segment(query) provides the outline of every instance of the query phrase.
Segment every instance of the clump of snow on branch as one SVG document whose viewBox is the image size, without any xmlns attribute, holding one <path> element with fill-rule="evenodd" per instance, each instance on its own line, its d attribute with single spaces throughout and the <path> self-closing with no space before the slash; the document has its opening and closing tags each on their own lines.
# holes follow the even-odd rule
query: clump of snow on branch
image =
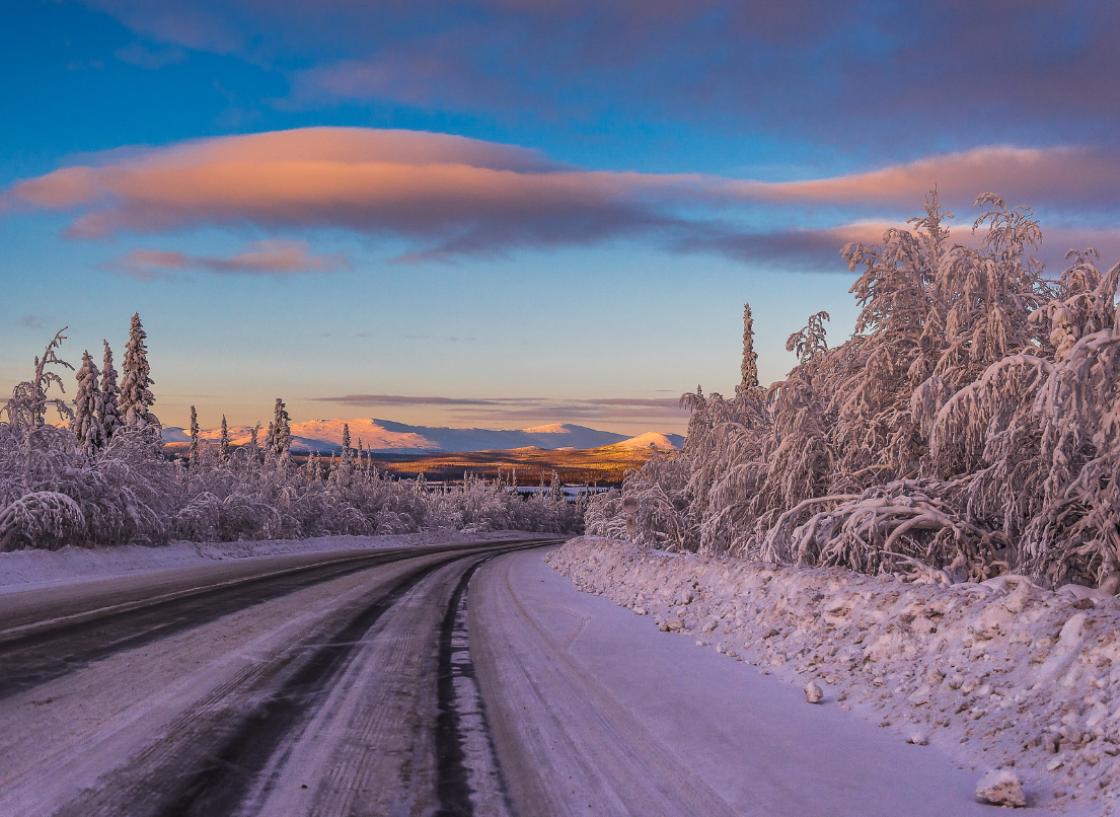
<svg viewBox="0 0 1120 817">
<path fill-rule="evenodd" d="M 1120 328 L 1116 303 L 1120 264 L 1102 272 L 1095 251 L 1070 252 L 1068 269 L 1051 279 L 1032 255 L 1042 233 L 1029 208 L 1010 208 L 994 194 L 981 195 L 974 231 L 983 238 L 976 249 L 953 243 L 935 194 L 928 196 L 924 214 L 884 234 L 881 244 L 845 246 L 842 254 L 858 277 L 851 290 L 860 308 L 854 335 L 834 346 L 826 336 L 827 313 L 817 312 L 787 342 L 799 361 L 786 378 L 764 389 L 757 384 L 751 311 L 745 308 L 742 373 L 733 398 L 698 390 L 682 398 L 691 413 L 685 448 L 676 458 L 657 458 L 626 478 L 621 496 L 605 495 L 592 500 L 586 514 L 587 531 L 659 547 L 897 574 L 935 582 L 980 581 L 1006 572 L 1026 573 L 1054 585 L 1074 582 L 1120 590 Z"/>
</svg>

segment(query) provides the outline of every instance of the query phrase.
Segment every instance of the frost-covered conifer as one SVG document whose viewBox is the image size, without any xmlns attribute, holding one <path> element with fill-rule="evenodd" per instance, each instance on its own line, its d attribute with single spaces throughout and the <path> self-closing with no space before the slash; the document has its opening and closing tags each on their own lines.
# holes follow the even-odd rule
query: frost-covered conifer
<svg viewBox="0 0 1120 817">
<path fill-rule="evenodd" d="M 261 453 L 259 439 L 261 424 L 259 420 L 250 431 L 250 439 L 246 447 L 250 462 L 259 462 Z"/>
<path fill-rule="evenodd" d="M 188 459 L 192 470 L 196 469 L 199 461 L 200 428 L 198 422 L 196 407 L 193 405 L 190 406 L 190 442 L 188 452 Z"/>
<path fill-rule="evenodd" d="M 291 435 L 290 418 L 282 398 L 276 398 L 274 416 L 269 429 L 269 454 L 279 462 L 284 463 L 288 461 L 291 442 Z"/>
<path fill-rule="evenodd" d="M 221 420 L 218 454 L 218 462 L 223 466 L 229 464 L 231 453 L 231 443 L 226 415 L 223 414 Z"/>
<path fill-rule="evenodd" d="M 159 421 L 150 410 L 156 399 L 150 388 L 154 382 L 150 376 L 150 365 L 147 357 L 146 334 L 138 313 L 134 313 L 131 320 L 130 333 L 123 363 L 120 408 L 124 425 L 130 428 L 141 429 L 152 427 L 159 428 Z"/>
<path fill-rule="evenodd" d="M 104 441 L 108 442 L 112 438 L 114 433 L 122 424 L 119 406 L 120 394 L 117 382 L 117 373 L 114 367 L 112 350 L 107 340 L 103 340 L 103 363 L 100 386 L 101 398 L 98 416 L 98 420 L 102 428 Z"/>
<path fill-rule="evenodd" d="M 759 379 L 757 361 L 757 354 L 754 349 L 754 336 L 752 312 L 749 304 L 744 304 L 743 313 L 743 344 L 741 368 L 741 375 L 739 387 L 740 391 L 759 387 Z"/>
<path fill-rule="evenodd" d="M 74 404 L 74 418 L 72 424 L 79 446 L 83 452 L 90 456 L 94 455 L 104 444 L 103 430 L 97 416 L 101 413 L 101 395 L 98 380 L 98 371 L 88 351 L 84 351 L 81 366 L 77 373 L 77 389 Z"/>
</svg>

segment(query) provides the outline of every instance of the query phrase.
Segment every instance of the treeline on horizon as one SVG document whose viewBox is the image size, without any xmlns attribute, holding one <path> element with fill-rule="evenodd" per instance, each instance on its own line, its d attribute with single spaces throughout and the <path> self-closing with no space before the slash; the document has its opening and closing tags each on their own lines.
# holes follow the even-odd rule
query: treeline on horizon
<svg viewBox="0 0 1120 817">
<path fill-rule="evenodd" d="M 57 332 L 34 363 L 32 378 L 16 385 L 0 412 L 0 550 L 136 543 L 160 544 L 174 538 L 198 541 L 305 537 L 332 534 L 397 534 L 429 529 L 571 531 L 582 525 L 582 504 L 566 502 L 556 476 L 549 490 L 525 499 L 499 481 L 467 479 L 461 485 L 430 490 L 423 479 L 407 481 L 392 478 L 376 466 L 369 452 L 351 447 L 347 428 L 339 455 L 323 459 L 314 453 L 299 464 L 292 459 L 290 419 L 283 400 L 277 397 L 272 419 L 262 440 L 254 428 L 248 444 L 233 446 L 224 415 L 217 444 L 201 445 L 197 414 L 191 407 L 190 442 L 184 457 L 168 457 L 163 446 L 161 425 L 155 413 L 146 334 L 139 315 L 134 313 L 119 380 L 110 346 L 106 340 L 100 371 L 87 350 L 75 374 L 76 390 L 72 402 L 65 399 L 64 373 L 75 368 L 59 356 L 65 329 Z M 46 422 L 52 410 L 60 422 Z"/>
</svg>

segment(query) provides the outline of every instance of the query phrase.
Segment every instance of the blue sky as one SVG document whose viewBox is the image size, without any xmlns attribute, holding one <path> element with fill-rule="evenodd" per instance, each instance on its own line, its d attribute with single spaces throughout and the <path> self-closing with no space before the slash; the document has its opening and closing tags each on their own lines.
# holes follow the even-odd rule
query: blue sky
<svg viewBox="0 0 1120 817">
<path fill-rule="evenodd" d="M 989 189 L 1036 208 L 1048 237 L 1042 253 L 1052 264 L 1070 247 L 1093 243 L 1111 264 L 1117 241 L 1118 7 L 1109 3 L 896 3 L 546 2 L 504 0 L 447 4 L 324 2 L 314 7 L 285 0 L 33 2 L 9 10 L 0 66 L 8 80 L 0 90 L 0 277 L 0 388 L 19 380 L 55 327 L 70 325 L 69 358 L 107 338 L 119 349 L 132 311 L 139 309 L 149 330 L 159 415 L 179 425 L 194 402 L 207 426 L 224 410 L 235 423 L 256 421 L 282 394 L 297 417 L 365 415 L 436 424 L 516 425 L 569 420 L 622 431 L 681 430 L 685 418 L 666 406 L 684 388 L 730 391 L 737 374 L 741 304 L 753 304 L 763 378 L 779 379 L 791 363 L 783 339 L 817 309 L 829 309 L 837 343 L 851 331 L 855 309 L 839 247 L 911 216 L 934 184 L 964 224 L 974 195 Z M 516 403 L 467 405 L 438 398 L 526 398 Z"/>
</svg>

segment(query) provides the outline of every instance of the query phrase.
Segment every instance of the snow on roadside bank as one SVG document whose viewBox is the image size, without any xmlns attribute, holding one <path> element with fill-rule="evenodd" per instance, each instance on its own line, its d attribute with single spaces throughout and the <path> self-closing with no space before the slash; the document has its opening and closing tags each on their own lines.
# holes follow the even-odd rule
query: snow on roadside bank
<svg viewBox="0 0 1120 817">
<path fill-rule="evenodd" d="M 582 536 L 546 556 L 547 562 L 583 590 L 599 594 L 655 620 L 661 630 L 694 634 L 698 641 L 802 685 L 811 679 L 824 688 L 824 703 L 853 709 L 900 733 L 900 752 L 903 741 L 936 743 L 962 761 L 983 769 L 1012 767 L 1023 782 L 1030 804 L 1067 805 L 1076 814 L 1115 815 L 1120 799 L 1120 601 L 1069 590 L 1046 591 L 1019 577 L 1003 577 L 978 585 L 914 584 L 839 570 L 777 566 L 689 554 L 668 554 L 609 539 Z"/>
<path fill-rule="evenodd" d="M 202 543 L 177 541 L 164 546 L 150 547 L 135 545 L 89 548 L 67 547 L 51 551 L 33 549 L 0 553 L 0 594 L 31 589 L 205 564 L 210 562 L 292 554 L 432 545 L 523 537 L 537 535 L 514 531 L 475 533 L 447 530 L 381 536 L 334 535 L 300 539 L 281 539 Z"/>
</svg>

